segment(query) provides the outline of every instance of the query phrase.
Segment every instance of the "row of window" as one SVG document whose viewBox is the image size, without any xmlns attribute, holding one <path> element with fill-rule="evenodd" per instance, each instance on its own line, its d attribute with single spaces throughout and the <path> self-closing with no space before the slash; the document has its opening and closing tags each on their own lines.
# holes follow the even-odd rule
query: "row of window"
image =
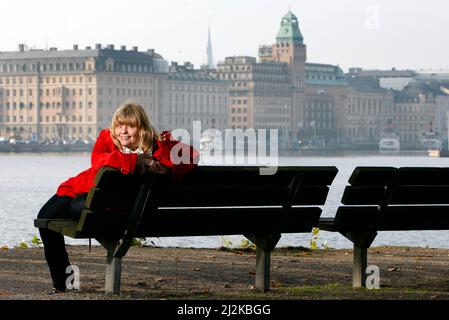
<svg viewBox="0 0 449 320">
<path fill-rule="evenodd" d="M 0 65 L 0 72 L 6 73 L 29 72 L 35 72 L 39 71 L 43 72 L 50 71 L 92 71 L 93 67 L 93 63 L 79 62 L 71 62 L 69 63 L 51 63 L 47 64 L 43 63 L 36 63 L 14 64 L 4 64 Z"/>
<path fill-rule="evenodd" d="M 348 113 L 350 114 L 354 114 L 373 115 L 383 115 L 385 112 L 381 109 L 383 109 L 381 105 L 373 106 L 367 106 L 363 103 L 362 107 L 353 105 L 349 105 L 348 108 Z"/>
<path fill-rule="evenodd" d="M 43 78 L 42 83 L 50 84 L 53 83 L 53 84 L 60 83 L 58 84 L 67 83 L 83 83 L 84 79 L 84 77 L 78 77 L 72 76 L 74 77 L 65 77 L 65 83 L 64 81 L 64 77 L 47 77 Z M 7 84 L 5 85 L 14 84 L 25 84 L 26 82 L 29 84 L 33 84 L 35 79 L 37 83 L 37 79 L 36 77 L 32 77 L 24 78 L 20 77 L 2 78 L 0 76 L 0 84 Z M 92 76 L 91 78 L 90 76 L 86 78 L 87 83 L 91 83 L 92 81 Z"/>
<path fill-rule="evenodd" d="M 36 63 L 14 64 L 4 64 L 0 65 L 0 72 L 5 73 L 32 72 L 54 72 L 77 71 L 94 71 L 94 63 L 78 62 L 70 62 L 68 63 Z M 106 71 L 118 71 L 125 72 L 144 73 L 153 72 L 153 68 L 151 65 L 143 64 L 131 64 L 117 63 L 113 64 L 111 63 L 106 66 Z"/>
<path fill-rule="evenodd" d="M 182 91 L 186 91 L 190 92 L 194 91 L 201 92 L 227 92 L 227 86 L 223 86 L 199 85 L 181 85 L 169 84 L 168 86 L 168 90 L 177 92 Z"/>
<path fill-rule="evenodd" d="M 243 122 L 241 121 L 245 122 L 247 121 L 247 117 L 231 117 L 231 121 L 234 122 Z"/>
<path fill-rule="evenodd" d="M 151 78 L 143 77 L 107 77 L 107 83 L 126 84 L 153 84 L 153 79 Z M 43 77 L 42 83 L 50 84 L 54 84 L 83 83 L 85 77 L 79 76 L 81 77 L 73 76 L 71 77 L 67 76 L 65 77 Z M 27 83 L 30 84 L 37 83 L 37 77 L 25 77 L 27 78 L 19 77 L 0 77 L 0 84 L 23 84 Z M 94 79 L 90 76 L 86 77 L 86 83 L 92 83 Z M 97 76 L 97 82 L 103 83 L 103 77 Z M 189 88 L 190 91 L 190 85 Z"/>
<path fill-rule="evenodd" d="M 197 106 L 199 105 L 189 106 L 179 106 L 176 104 L 168 104 L 168 109 L 167 107 L 168 114 L 174 113 L 178 114 L 179 112 L 183 114 L 201 114 L 205 113 L 210 114 L 225 114 L 227 110 L 227 108 L 220 108 L 220 106 L 214 105 L 203 106 L 203 105 Z"/>
<path fill-rule="evenodd" d="M 202 125 L 207 125 L 205 126 L 212 125 L 217 125 L 221 128 L 224 124 L 224 120 L 219 118 L 218 121 L 214 118 L 210 118 L 206 117 L 207 118 L 197 118 L 193 121 L 201 121 Z M 188 125 L 192 123 L 189 121 L 193 119 L 189 118 L 182 118 L 176 117 L 178 118 L 173 118 L 169 117 L 168 119 L 168 123 L 170 126 L 175 125 L 181 126 L 182 125 Z M 202 128 L 203 130 L 206 128 Z"/>
<path fill-rule="evenodd" d="M 73 96 L 77 95 L 78 91 L 78 95 L 82 96 L 83 94 L 83 89 L 79 89 L 59 88 L 55 88 L 53 89 L 39 89 L 39 92 L 40 96 L 59 96 L 62 94 L 68 95 L 72 94 Z M 14 97 L 18 96 L 23 97 L 24 95 L 24 90 L 22 89 L 16 90 L 18 89 L 14 89 L 12 90 L 5 90 L 5 93 L 7 97 L 13 96 Z M 28 96 L 33 96 L 34 91 L 32 89 L 28 89 Z M 93 91 L 92 92 L 92 88 L 89 88 L 86 90 L 88 95 L 92 95 Z"/>
<path fill-rule="evenodd" d="M 255 121 L 260 124 L 261 123 L 278 123 L 280 124 L 285 123 L 283 124 L 289 123 L 289 119 L 288 119 L 281 117 L 272 117 L 268 118 L 264 117 L 257 117 L 256 116 Z"/>
<path fill-rule="evenodd" d="M 17 109 L 22 110 L 26 108 L 26 106 L 23 102 L 18 104 L 15 102 L 11 104 L 8 101 L 5 105 L 5 109 L 8 110 L 15 110 Z M 51 105 L 48 101 L 47 103 L 41 103 L 40 106 L 41 109 L 48 109 L 52 108 L 53 109 L 57 109 L 61 108 L 61 103 L 59 102 L 52 102 Z M 70 103 L 66 101 L 64 105 L 66 109 L 70 109 Z M 87 104 L 88 109 L 92 108 L 93 104 L 90 100 Z M 83 109 L 83 102 L 81 101 L 79 102 L 78 103 L 79 109 Z M 34 107 L 33 103 L 29 103 L 27 108 L 31 109 Z M 74 100 L 74 102 L 72 102 L 72 108 L 75 109 L 77 104 Z M 0 110 L 2 110 L 4 106 L 0 105 Z M 99 105 L 102 106 L 102 102 L 99 102 Z"/>
<path fill-rule="evenodd" d="M 57 129 L 55 125 L 48 126 L 48 125 L 40 129 L 40 134 L 47 133 L 56 133 Z M 84 133 L 84 128 L 82 127 L 74 127 L 70 126 L 65 128 L 65 132 L 70 131 L 73 133 L 80 133 L 80 134 Z M 23 132 L 27 130 L 23 127 L 18 128 L 16 127 L 7 127 L 6 130 L 8 133 L 11 132 L 17 132 L 15 131 Z M 88 127 L 86 131 L 90 134 L 93 131 L 91 127 Z M 29 128 L 28 129 L 28 130 L 31 134 L 32 130 L 33 129 Z"/>
<path fill-rule="evenodd" d="M 81 116 L 77 117 L 73 115 L 73 116 L 58 117 L 54 116 L 50 117 L 51 116 L 42 117 L 44 116 L 39 116 L 39 122 L 48 122 L 46 123 L 52 122 L 54 123 L 59 122 L 57 123 L 66 122 L 83 122 L 83 117 Z M 33 122 L 35 117 L 31 116 L 25 117 L 23 116 L 6 116 L 5 118 L 5 122 Z M 88 122 L 92 122 L 93 121 L 93 117 L 91 116 L 87 116 L 87 120 Z M 2 122 L 2 118 L 0 118 L 0 122 Z"/>
<path fill-rule="evenodd" d="M 306 74 L 306 79 L 309 80 L 336 80 L 336 76 L 328 75 L 317 75 L 311 74 L 313 75 Z"/>
<path fill-rule="evenodd" d="M 245 108 L 232 108 L 231 111 L 231 113 L 235 114 L 236 113 L 245 113 L 245 114 L 247 113 L 247 109 Z"/>
</svg>

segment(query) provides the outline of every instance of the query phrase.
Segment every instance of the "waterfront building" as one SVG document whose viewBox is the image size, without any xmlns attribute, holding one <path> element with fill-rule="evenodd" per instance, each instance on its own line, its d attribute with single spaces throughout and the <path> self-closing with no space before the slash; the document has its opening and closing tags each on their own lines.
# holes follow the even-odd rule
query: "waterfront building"
<svg viewBox="0 0 449 320">
<path fill-rule="evenodd" d="M 392 118 L 395 124 L 401 139 L 401 146 L 410 149 L 417 149 L 421 148 L 421 141 L 423 136 L 428 132 L 435 131 L 436 101 L 436 94 L 438 90 L 423 84 L 417 84 L 406 87 L 403 91 L 394 92 L 394 105 L 392 114 Z"/>
<path fill-rule="evenodd" d="M 214 69 L 202 68 L 204 69 L 194 69 L 193 65 L 188 62 L 182 65 L 172 62 L 168 76 L 165 94 L 165 100 L 166 102 L 162 111 L 162 128 L 170 130 L 181 128 L 192 130 L 192 121 L 201 121 L 202 130 L 210 129 L 214 128 L 222 131 L 227 128 L 228 110 L 229 82 L 219 79 L 218 75 Z"/>
<path fill-rule="evenodd" d="M 113 113 L 119 105 L 128 100 L 132 100 L 142 104 L 156 125 L 160 125 L 165 83 L 168 71 L 168 63 L 152 49 L 145 52 L 139 52 L 137 46 L 128 51 L 124 45 L 117 51 L 112 44 L 106 47 L 96 44 L 94 48 L 79 49 L 75 44 L 72 50 L 59 51 L 56 47 L 45 50 L 26 49 L 24 45 L 19 45 L 19 51 L 11 52 L 0 52 L 0 132 L 0 136 L 17 137 L 24 139 L 51 139 L 68 140 L 81 139 L 94 140 L 101 129 L 109 126 Z"/>
<path fill-rule="evenodd" d="M 345 137 L 344 126 L 346 118 L 345 113 L 346 102 L 348 97 L 349 87 L 344 74 L 340 67 L 328 64 L 306 63 L 305 109 L 302 117 L 303 121 L 300 124 L 300 135 L 302 139 L 315 140 L 315 144 L 323 145 L 336 144 L 341 143 Z"/>
<path fill-rule="evenodd" d="M 437 94 L 435 99 L 436 103 L 435 124 L 435 131 L 440 133 L 442 140 L 442 142 L 446 142 L 444 147 L 448 147 L 448 139 L 449 131 L 448 133 L 449 117 L 449 83 L 445 82 L 440 85 L 440 94 Z"/>
<path fill-rule="evenodd" d="M 359 77 L 350 75 L 345 78 L 349 86 L 349 91 L 346 104 L 340 125 L 345 131 L 345 137 L 344 141 L 348 144 L 357 145 L 363 145 L 368 148 L 371 147 L 377 147 L 379 141 L 386 131 L 395 129 L 396 122 L 397 118 L 394 117 L 393 91 L 389 90 L 380 87 L 378 79 L 367 77 Z"/>
</svg>

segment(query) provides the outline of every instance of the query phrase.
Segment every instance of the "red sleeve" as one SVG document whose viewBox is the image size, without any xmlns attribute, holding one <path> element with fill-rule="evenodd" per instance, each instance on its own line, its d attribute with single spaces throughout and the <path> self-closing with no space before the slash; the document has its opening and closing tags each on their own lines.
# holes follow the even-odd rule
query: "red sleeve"
<svg viewBox="0 0 449 320">
<path fill-rule="evenodd" d="M 106 130 L 101 131 L 99 136 L 95 144 L 92 152 L 91 159 L 92 167 L 96 170 L 103 166 L 108 166 L 116 168 L 120 170 L 123 174 L 133 173 L 136 164 L 137 158 L 137 154 L 125 154 L 118 150 L 112 140 L 109 129 L 104 129 Z"/>
<path fill-rule="evenodd" d="M 164 131 L 161 135 L 163 140 L 157 141 L 158 149 L 154 152 L 153 157 L 157 160 L 164 166 L 171 169 L 172 174 L 175 178 L 180 177 L 185 174 L 191 171 L 198 165 L 200 156 L 199 152 L 195 150 L 192 146 L 188 145 L 174 139 L 169 132 Z M 173 156 L 177 156 L 177 160 L 173 161 L 172 156 L 172 151 L 174 152 Z"/>
</svg>

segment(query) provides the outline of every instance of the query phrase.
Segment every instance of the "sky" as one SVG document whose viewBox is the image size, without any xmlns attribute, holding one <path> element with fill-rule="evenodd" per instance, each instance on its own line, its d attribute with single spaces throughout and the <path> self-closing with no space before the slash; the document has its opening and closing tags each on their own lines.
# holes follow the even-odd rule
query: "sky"
<svg viewBox="0 0 449 320">
<path fill-rule="evenodd" d="M 224 61 L 225 57 L 239 55 L 257 56 L 259 45 L 270 45 L 274 43 L 281 19 L 290 9 L 298 18 L 301 32 L 307 47 L 307 62 L 340 65 L 346 72 L 349 67 L 361 67 L 365 69 L 449 69 L 449 41 L 447 32 L 449 28 L 449 1 L 445 0 L 226 0 L 79 0 L 75 1 L 53 0 L 2 0 L 2 17 L 0 21 L 0 51 L 16 51 L 19 43 L 25 43 L 28 47 L 43 49 L 56 46 L 59 50 L 72 48 L 75 43 L 81 48 L 88 46 L 114 44 L 117 49 L 123 44 L 130 48 L 137 45 L 141 52 L 153 48 L 167 60 L 181 62 L 190 61 L 197 67 L 206 62 L 207 31 L 210 23 L 214 62 Z"/>
</svg>

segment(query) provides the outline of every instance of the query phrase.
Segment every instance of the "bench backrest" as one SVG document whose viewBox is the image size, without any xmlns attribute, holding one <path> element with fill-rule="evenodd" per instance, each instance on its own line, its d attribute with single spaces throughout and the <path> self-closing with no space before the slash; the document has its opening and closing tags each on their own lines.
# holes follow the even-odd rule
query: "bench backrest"
<svg viewBox="0 0 449 320">
<path fill-rule="evenodd" d="M 199 167 L 178 181 L 172 179 L 168 176 L 152 176 L 145 179 L 137 176 L 126 176 L 111 168 L 103 168 L 96 177 L 95 187 L 91 189 L 86 201 L 86 207 L 80 220 L 79 231 L 87 234 L 99 229 L 107 230 L 108 235 L 120 234 L 126 228 L 131 211 L 142 210 L 143 214 L 138 220 L 140 235 L 154 236 L 169 235 L 196 234 L 200 235 L 215 234 L 221 231 L 228 234 L 245 229 L 245 225 L 252 229 L 251 225 L 259 225 L 263 219 L 267 225 L 275 215 L 299 213 L 298 207 L 315 209 L 302 212 L 308 222 L 306 228 L 317 225 L 321 210 L 318 206 L 324 205 L 331 184 L 338 171 L 335 167 L 280 167 L 274 175 L 261 175 L 258 167 L 205 167 Z M 135 208 L 139 203 L 142 208 Z M 287 225 L 284 230 L 289 230 Z"/>
<path fill-rule="evenodd" d="M 426 230 L 449 229 L 449 168 L 427 168 L 405 167 L 401 168 L 385 167 L 357 167 L 353 172 L 349 180 L 350 185 L 346 187 L 341 201 L 344 206 L 340 207 L 335 218 L 335 224 L 338 229 L 365 229 L 388 230 Z"/>
</svg>

